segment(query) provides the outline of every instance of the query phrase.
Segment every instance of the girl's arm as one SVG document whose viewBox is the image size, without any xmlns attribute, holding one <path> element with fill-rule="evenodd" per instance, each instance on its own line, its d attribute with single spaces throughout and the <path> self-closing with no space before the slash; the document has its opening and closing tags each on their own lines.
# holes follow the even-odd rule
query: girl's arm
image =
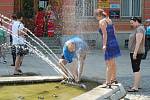
<svg viewBox="0 0 150 100">
<path fill-rule="evenodd" d="M 100 20 L 99 25 L 102 31 L 103 35 L 102 34 L 103 41 L 103 45 L 102 49 L 105 50 L 106 49 L 107 39 L 107 30 L 106 29 L 107 25 L 105 21 L 101 21 Z"/>
<path fill-rule="evenodd" d="M 143 33 L 137 33 L 136 36 L 136 42 L 134 51 L 133 56 L 134 59 L 136 59 L 137 53 L 139 49 L 140 44 L 143 38 Z"/>
</svg>

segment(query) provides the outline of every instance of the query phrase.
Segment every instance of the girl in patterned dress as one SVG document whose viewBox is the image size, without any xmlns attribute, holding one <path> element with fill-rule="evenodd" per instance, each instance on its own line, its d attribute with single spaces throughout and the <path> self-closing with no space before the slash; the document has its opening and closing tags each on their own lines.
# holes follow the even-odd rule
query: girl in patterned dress
<svg viewBox="0 0 150 100">
<path fill-rule="evenodd" d="M 55 26 L 55 18 L 56 20 L 54 12 L 52 10 L 50 4 L 47 8 L 47 13 L 46 17 L 47 21 L 47 33 L 48 37 L 50 37 L 54 36 Z"/>
</svg>

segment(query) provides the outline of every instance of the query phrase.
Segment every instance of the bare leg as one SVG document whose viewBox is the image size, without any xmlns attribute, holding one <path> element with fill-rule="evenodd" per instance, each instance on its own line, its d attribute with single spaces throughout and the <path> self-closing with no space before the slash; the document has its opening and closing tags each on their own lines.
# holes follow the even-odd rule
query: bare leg
<svg viewBox="0 0 150 100">
<path fill-rule="evenodd" d="M 111 66 L 111 71 L 112 75 L 111 76 L 111 80 L 116 80 L 116 65 L 114 57 L 112 60 L 111 58 L 111 64 L 112 68 Z"/>
<path fill-rule="evenodd" d="M 5 50 L 2 46 L 1 50 L 4 63 L 5 61 L 6 63 L 6 57 Z"/>
<path fill-rule="evenodd" d="M 21 67 L 23 60 L 24 56 L 25 55 L 21 56 L 20 64 L 20 68 Z"/>
<path fill-rule="evenodd" d="M 111 81 L 111 67 L 110 60 L 106 61 L 106 68 L 107 66 L 106 71 L 106 84 L 109 84 Z"/>
<path fill-rule="evenodd" d="M 78 62 L 77 66 L 76 71 L 77 69 L 77 77 L 76 82 L 79 82 L 81 80 L 81 76 L 83 72 L 84 60 L 85 62 L 86 55 L 86 51 L 80 51 L 79 53 L 78 51 L 77 58 L 78 56 L 77 61 L 78 59 L 77 64 Z"/>
<path fill-rule="evenodd" d="M 20 68 L 21 57 L 22 56 L 18 55 L 16 56 L 15 69 L 15 70 L 19 70 Z"/>
<path fill-rule="evenodd" d="M 139 72 L 135 72 L 134 75 L 134 80 L 133 89 L 134 89 L 138 90 L 140 83 L 141 77 L 141 73 Z"/>
<path fill-rule="evenodd" d="M 63 76 L 65 79 L 69 77 L 70 77 L 69 74 L 68 70 L 65 68 L 65 66 L 67 63 L 68 62 L 64 59 L 60 59 L 59 61 L 59 65 L 60 69 L 64 72 L 65 76 L 64 74 Z"/>
<path fill-rule="evenodd" d="M 79 62 L 81 63 L 80 66 L 79 70 L 78 68 L 78 74 L 77 81 L 78 83 L 81 79 L 81 77 L 83 70 L 83 65 L 84 61 Z"/>
<path fill-rule="evenodd" d="M 82 55 L 79 59 L 79 65 L 77 69 L 78 71 L 78 76 L 77 81 L 78 83 L 81 79 L 81 76 L 83 72 L 84 61 L 86 57 L 86 55 Z M 79 66 L 80 66 L 80 67 L 79 68 Z"/>
<path fill-rule="evenodd" d="M 77 67 L 77 59 L 76 59 L 72 62 L 70 70 L 74 77 L 74 81 L 75 79 L 76 81 L 78 76 L 76 75 L 78 74 Z"/>
</svg>

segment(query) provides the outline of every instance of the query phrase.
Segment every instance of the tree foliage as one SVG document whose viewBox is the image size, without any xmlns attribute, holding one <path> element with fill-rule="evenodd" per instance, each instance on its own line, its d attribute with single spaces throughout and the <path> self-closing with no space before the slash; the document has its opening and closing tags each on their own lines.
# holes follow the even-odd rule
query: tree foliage
<svg viewBox="0 0 150 100">
<path fill-rule="evenodd" d="M 34 14 L 33 1 L 34 0 L 23 0 L 23 13 L 24 17 L 29 18 L 33 18 Z"/>
</svg>

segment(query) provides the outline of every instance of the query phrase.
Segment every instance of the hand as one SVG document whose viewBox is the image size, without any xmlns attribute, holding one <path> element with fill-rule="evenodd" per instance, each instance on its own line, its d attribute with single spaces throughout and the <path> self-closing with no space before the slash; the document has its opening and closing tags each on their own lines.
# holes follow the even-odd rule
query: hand
<svg viewBox="0 0 150 100">
<path fill-rule="evenodd" d="M 59 64 L 61 64 L 66 65 L 67 63 L 68 62 L 64 59 L 59 59 Z"/>
<path fill-rule="evenodd" d="M 105 45 L 101 48 L 105 51 L 106 50 L 106 46 Z"/>
<path fill-rule="evenodd" d="M 137 54 L 134 53 L 133 55 L 133 59 L 136 59 L 137 55 Z"/>
</svg>

